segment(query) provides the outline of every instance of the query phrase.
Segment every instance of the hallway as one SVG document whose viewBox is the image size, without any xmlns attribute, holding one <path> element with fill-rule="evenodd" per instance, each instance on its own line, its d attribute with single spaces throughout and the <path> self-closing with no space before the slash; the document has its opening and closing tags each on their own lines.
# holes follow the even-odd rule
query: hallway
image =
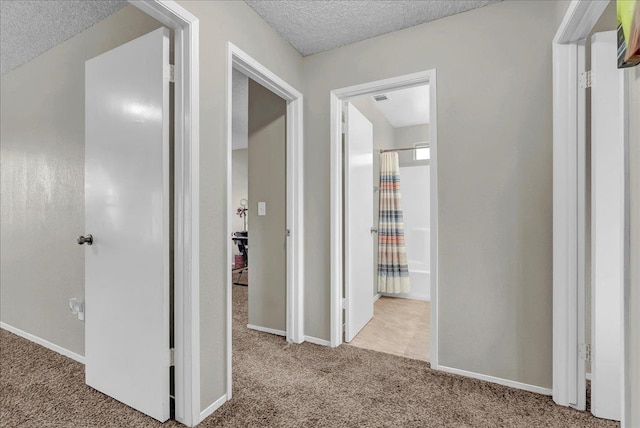
<svg viewBox="0 0 640 428">
<path fill-rule="evenodd" d="M 523 426 L 584 427 L 615 427 L 619 424 L 594 418 L 591 414 L 555 405 L 549 397 L 431 370 L 426 362 L 345 346 L 334 349 L 311 344 L 287 345 L 281 337 L 247 329 L 247 287 L 234 286 L 234 398 L 198 426 L 203 427 L 227 426 L 232 427 L 256 426 L 267 427 L 398 427 L 458 426 L 469 427 Z M 76 362 L 1 329 L 0 340 L 0 427 L 173 427 L 182 426 L 172 421 L 163 425 L 86 386 L 84 382 L 84 367 Z"/>
</svg>

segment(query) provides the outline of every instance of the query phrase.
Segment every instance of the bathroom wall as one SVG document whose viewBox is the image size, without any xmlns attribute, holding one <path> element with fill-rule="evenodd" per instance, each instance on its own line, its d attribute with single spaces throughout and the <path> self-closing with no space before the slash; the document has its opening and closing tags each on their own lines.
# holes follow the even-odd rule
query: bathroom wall
<svg viewBox="0 0 640 428">
<path fill-rule="evenodd" d="M 416 143 L 429 143 L 429 132 L 430 128 L 429 124 L 422 124 L 420 125 L 416 125 L 404 127 L 394 128 L 394 147 L 399 148 L 414 147 Z M 417 165 L 428 165 L 430 162 L 423 160 L 415 160 L 415 151 L 398 151 L 400 166 Z"/>
<path fill-rule="evenodd" d="M 400 182 L 402 198 L 405 233 L 406 249 L 411 285 L 410 293 L 397 294 L 393 296 L 422 300 L 430 300 L 430 171 L 430 167 L 426 165 L 400 166 Z"/>
</svg>

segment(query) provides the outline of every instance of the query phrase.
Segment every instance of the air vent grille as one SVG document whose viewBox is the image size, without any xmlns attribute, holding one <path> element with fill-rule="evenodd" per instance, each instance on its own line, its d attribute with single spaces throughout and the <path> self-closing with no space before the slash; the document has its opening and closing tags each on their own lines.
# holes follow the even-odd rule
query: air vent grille
<svg viewBox="0 0 640 428">
<path fill-rule="evenodd" d="M 373 98 L 376 102 L 379 102 L 388 100 L 388 96 L 384 94 L 377 94 L 379 95 L 374 95 Z"/>
</svg>

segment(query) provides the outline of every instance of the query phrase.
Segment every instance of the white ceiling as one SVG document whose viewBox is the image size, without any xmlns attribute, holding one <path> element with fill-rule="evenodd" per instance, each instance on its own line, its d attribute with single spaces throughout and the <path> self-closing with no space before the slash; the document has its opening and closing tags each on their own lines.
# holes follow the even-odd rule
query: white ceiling
<svg viewBox="0 0 640 428">
<path fill-rule="evenodd" d="M 251 7 L 285 39 L 304 56 L 313 54 L 426 22 L 485 6 L 502 0 L 423 0 L 419 1 L 393 0 L 326 0 L 322 1 L 304 0 L 244 0 Z"/>
<path fill-rule="evenodd" d="M 116 12 L 128 4 L 127 0 L 40 0 L 36 1 L 28 0 L 0 0 L 0 71 L 2 75 L 14 69 Z"/>
<path fill-rule="evenodd" d="M 376 95 L 383 94 L 389 98 L 384 101 L 375 101 L 372 96 L 370 99 L 373 104 L 385 117 L 392 127 L 396 128 L 424 124 L 429 123 L 429 89 L 428 85 L 425 85 L 416 87 L 374 94 Z"/>
</svg>

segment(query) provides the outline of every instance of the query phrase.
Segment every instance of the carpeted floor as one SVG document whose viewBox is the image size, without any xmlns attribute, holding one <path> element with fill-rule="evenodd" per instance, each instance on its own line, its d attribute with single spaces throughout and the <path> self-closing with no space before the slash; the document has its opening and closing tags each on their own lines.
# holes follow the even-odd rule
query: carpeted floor
<svg viewBox="0 0 640 428">
<path fill-rule="evenodd" d="M 247 287 L 234 286 L 234 398 L 202 423 L 201 427 L 468 427 L 617 427 L 616 423 L 596 419 L 588 413 L 557 406 L 548 397 L 431 370 L 428 363 L 348 346 L 332 349 L 311 344 L 288 346 L 283 338 L 247 329 Z M 0 336 L 0 427 L 154 427 L 162 425 L 85 386 L 82 365 L 2 330 Z M 174 422 L 168 422 L 164 427 L 179 426 Z"/>
</svg>

